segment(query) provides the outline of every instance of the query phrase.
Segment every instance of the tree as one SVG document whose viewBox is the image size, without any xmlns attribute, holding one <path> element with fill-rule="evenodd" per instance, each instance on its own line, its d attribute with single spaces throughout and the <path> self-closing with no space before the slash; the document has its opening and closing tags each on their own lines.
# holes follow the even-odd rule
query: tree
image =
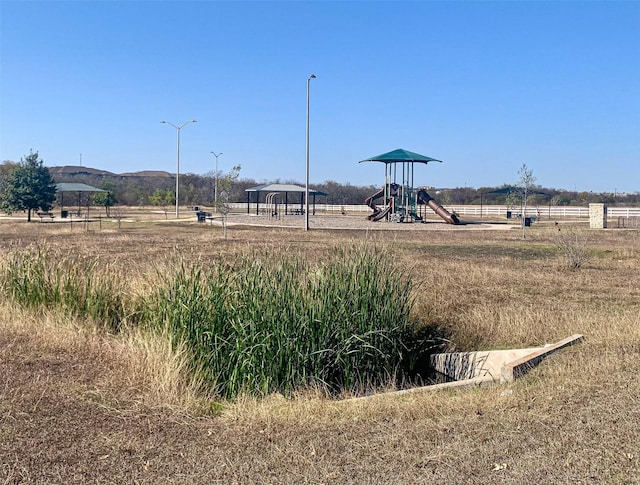
<svg viewBox="0 0 640 485">
<path fill-rule="evenodd" d="M 101 188 L 106 192 L 100 192 L 96 193 L 93 197 L 93 201 L 95 205 L 104 206 L 105 208 L 106 216 L 110 218 L 110 208 L 119 202 L 113 191 L 114 185 L 111 181 L 107 180 L 103 184 Z"/>
<path fill-rule="evenodd" d="M 225 176 L 218 178 L 218 190 L 219 196 L 215 209 L 223 215 L 222 220 L 224 238 L 227 235 L 226 222 L 227 215 L 230 210 L 229 201 L 232 190 L 235 183 L 239 177 L 241 166 L 236 164 Z"/>
<path fill-rule="evenodd" d="M 504 203 L 507 208 L 508 209 L 512 210 L 518 205 L 521 203 L 517 193 L 513 192 L 509 192 L 505 197 L 504 199 Z"/>
<path fill-rule="evenodd" d="M 525 224 L 527 203 L 527 199 L 529 190 L 535 182 L 536 178 L 533 174 L 532 170 L 528 169 L 527 164 L 522 164 L 522 165 L 518 172 L 519 177 L 520 177 L 518 186 L 522 188 L 522 207 L 523 205 L 522 217 L 523 239 L 525 236 Z"/>
<path fill-rule="evenodd" d="M 31 210 L 38 210 L 49 211 L 52 207 L 56 197 L 56 188 L 48 168 L 43 165 L 43 161 L 39 158 L 37 151 L 22 159 L 15 170 L 9 174 L 4 183 L 0 197 L 0 207 L 9 213 L 26 209 L 28 222 L 31 222 Z"/>
<path fill-rule="evenodd" d="M 162 207 L 165 214 L 165 219 L 167 219 L 168 210 L 168 206 L 175 204 L 175 192 L 169 189 L 165 190 L 161 189 L 156 189 L 154 193 L 149 197 L 151 203 L 156 206 Z"/>
<path fill-rule="evenodd" d="M 8 160 L 5 160 L 0 166 L 0 191 L 4 184 L 17 169 L 20 166 L 16 163 Z"/>
<path fill-rule="evenodd" d="M 1 203 L 2 195 L 6 188 L 8 182 L 18 168 L 19 164 L 12 161 L 5 160 L 1 166 L 0 164 L 0 209 L 2 209 Z"/>
<path fill-rule="evenodd" d="M 550 204 L 554 206 L 567 206 L 571 204 L 571 198 L 569 195 L 565 194 L 559 194 L 553 196 L 550 201 Z"/>
</svg>

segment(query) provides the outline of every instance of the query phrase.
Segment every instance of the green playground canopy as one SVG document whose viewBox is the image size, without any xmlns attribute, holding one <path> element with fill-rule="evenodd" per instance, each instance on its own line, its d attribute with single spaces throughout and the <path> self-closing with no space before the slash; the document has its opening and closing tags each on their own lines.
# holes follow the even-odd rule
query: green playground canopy
<svg viewBox="0 0 640 485">
<path fill-rule="evenodd" d="M 381 162 L 386 164 L 391 163 L 412 162 L 421 163 L 438 162 L 442 163 L 442 161 L 410 151 L 402 149 L 397 149 L 392 151 L 373 157 L 360 161 L 359 163 L 366 162 Z"/>
</svg>

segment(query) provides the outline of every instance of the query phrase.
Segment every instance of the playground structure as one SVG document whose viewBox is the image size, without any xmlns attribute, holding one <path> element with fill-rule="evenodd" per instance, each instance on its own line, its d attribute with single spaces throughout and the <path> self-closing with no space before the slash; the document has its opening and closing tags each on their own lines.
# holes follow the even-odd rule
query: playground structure
<svg viewBox="0 0 640 485">
<path fill-rule="evenodd" d="M 246 189 L 245 190 L 247 197 L 247 214 L 249 214 L 251 204 L 255 203 L 255 215 L 267 214 L 271 217 L 279 218 L 288 215 L 304 215 L 305 209 L 305 199 L 306 187 L 290 184 L 266 184 Z M 325 196 L 329 194 L 309 188 L 308 192 L 311 199 L 311 205 L 310 214 L 315 214 L 316 208 L 316 197 Z"/>
<path fill-rule="evenodd" d="M 396 222 L 424 222 L 424 213 L 421 209 L 426 205 L 448 223 L 456 225 L 461 223 L 456 215 L 450 213 L 429 194 L 424 187 L 414 188 L 414 164 L 418 163 L 441 162 L 441 161 L 402 149 L 398 149 L 360 162 L 380 162 L 385 164 L 385 183 L 380 190 L 365 200 L 365 204 L 372 208 L 373 213 L 369 215 L 368 219 L 374 222 L 384 220 Z M 382 198 L 383 207 L 376 206 L 376 200 Z"/>
<path fill-rule="evenodd" d="M 276 192 L 271 192 L 266 195 L 265 202 L 265 208 L 269 216 L 275 218 L 280 218 L 278 198 L 280 194 Z"/>
</svg>

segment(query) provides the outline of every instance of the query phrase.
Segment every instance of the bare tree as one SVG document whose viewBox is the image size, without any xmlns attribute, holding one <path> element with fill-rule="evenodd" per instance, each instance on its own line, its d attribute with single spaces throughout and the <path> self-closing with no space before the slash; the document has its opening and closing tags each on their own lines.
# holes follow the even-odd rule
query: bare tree
<svg viewBox="0 0 640 485">
<path fill-rule="evenodd" d="M 523 232 L 522 231 L 523 240 L 525 237 L 525 224 L 527 204 L 527 200 L 529 189 L 535 184 L 536 178 L 533 174 L 532 169 L 531 171 L 524 162 L 518 172 L 519 177 L 519 186 L 522 190 L 522 205 L 523 207 L 521 219 L 522 228 Z"/>
<path fill-rule="evenodd" d="M 230 195 L 237 180 L 238 180 L 241 167 L 240 165 L 236 165 L 226 174 L 222 177 L 218 177 L 218 189 L 219 197 L 216 205 L 216 210 L 222 214 L 222 223 L 224 236 L 226 239 L 227 233 L 227 229 L 226 222 L 227 216 L 230 211 L 230 207 L 229 203 Z"/>
</svg>

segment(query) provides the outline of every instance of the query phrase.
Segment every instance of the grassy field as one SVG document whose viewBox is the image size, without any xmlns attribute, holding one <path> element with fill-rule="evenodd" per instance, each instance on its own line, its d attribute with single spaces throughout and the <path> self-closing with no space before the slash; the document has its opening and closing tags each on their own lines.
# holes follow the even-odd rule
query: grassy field
<svg viewBox="0 0 640 485">
<path fill-rule="evenodd" d="M 146 295 L 161 283 L 156 279 L 181 258 L 200 262 L 226 260 L 258 250 L 278 258 L 300 257 L 309 262 L 326 260 L 338 250 L 366 241 L 390 255 L 397 269 L 411 276 L 415 295 L 414 318 L 439 331 L 453 351 L 521 347 L 554 342 L 577 332 L 585 336 L 585 343 L 560 352 L 515 383 L 469 391 L 400 395 L 386 394 L 359 401 L 332 400 L 311 389 L 288 398 L 276 393 L 260 399 L 245 396 L 227 402 L 207 396 L 187 372 L 188 358 L 184 348 L 171 348 L 168 337 L 134 329 L 115 334 L 110 327 L 51 309 L 25 309 L 5 299 L 0 305 L 0 479 L 5 483 L 381 483 L 640 483 L 640 232 L 624 230 L 591 231 L 581 224 L 539 224 L 527 229 L 526 240 L 518 228 L 510 231 L 430 230 L 391 231 L 359 230 L 309 230 L 231 226 L 225 238 L 220 227 L 190 222 L 169 223 L 157 222 L 103 223 L 102 229 L 54 224 L 0 221 L 0 244 L 3 266 L 12 251 L 23 247 L 44 248 L 49 259 L 62 261 L 69 256 L 91 260 L 99 272 L 114 275 L 123 294 Z"/>
</svg>

